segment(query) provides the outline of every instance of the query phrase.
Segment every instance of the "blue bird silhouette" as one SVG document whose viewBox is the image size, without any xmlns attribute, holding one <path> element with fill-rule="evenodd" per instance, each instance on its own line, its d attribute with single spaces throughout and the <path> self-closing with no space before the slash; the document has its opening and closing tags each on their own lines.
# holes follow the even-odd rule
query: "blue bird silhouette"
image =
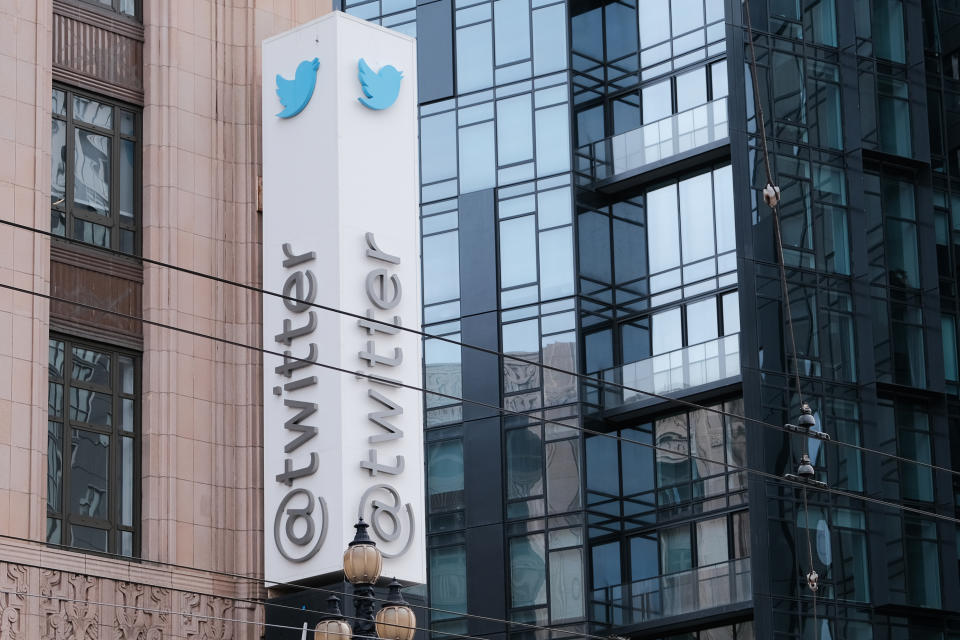
<svg viewBox="0 0 960 640">
<path fill-rule="evenodd" d="M 281 118 L 290 118 L 300 113 L 310 100 L 314 91 L 316 80 L 316 73 L 319 66 L 319 59 L 315 58 L 311 60 L 304 60 L 298 66 L 293 80 L 288 80 L 277 74 L 276 79 L 277 87 L 276 92 L 281 103 L 285 108 L 275 115 Z"/>
<path fill-rule="evenodd" d="M 384 66 L 375 74 L 362 57 L 358 64 L 358 76 L 364 96 L 358 98 L 359 102 L 370 109 L 381 110 L 388 108 L 395 102 L 398 96 L 403 74 L 391 65 Z"/>
</svg>

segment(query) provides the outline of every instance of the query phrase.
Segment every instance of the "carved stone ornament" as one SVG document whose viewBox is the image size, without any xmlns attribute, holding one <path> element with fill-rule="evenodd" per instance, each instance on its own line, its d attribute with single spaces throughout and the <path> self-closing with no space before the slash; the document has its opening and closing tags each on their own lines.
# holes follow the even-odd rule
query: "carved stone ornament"
<svg viewBox="0 0 960 640">
<path fill-rule="evenodd" d="M 169 589 L 126 582 L 117 582 L 116 587 L 116 598 L 114 636 L 116 640 L 160 640 L 170 635 L 169 624 L 170 594 Z"/>
<path fill-rule="evenodd" d="M 78 574 L 70 574 L 44 569 L 41 573 L 40 587 L 42 616 L 43 618 L 41 640 L 98 640 L 99 613 L 98 580 L 92 577 Z"/>
<path fill-rule="evenodd" d="M 0 640 L 19 640 L 24 637 L 23 620 L 26 603 L 26 594 L 28 590 L 28 571 L 26 567 L 21 565 L 0 563 Z"/>
<path fill-rule="evenodd" d="M 193 593 L 183 593 L 180 610 L 183 614 L 183 635 L 187 638 L 198 638 L 202 640 L 232 640 L 234 625 L 229 619 L 234 617 L 234 608 L 233 601 L 229 599 L 209 596 Z"/>
</svg>

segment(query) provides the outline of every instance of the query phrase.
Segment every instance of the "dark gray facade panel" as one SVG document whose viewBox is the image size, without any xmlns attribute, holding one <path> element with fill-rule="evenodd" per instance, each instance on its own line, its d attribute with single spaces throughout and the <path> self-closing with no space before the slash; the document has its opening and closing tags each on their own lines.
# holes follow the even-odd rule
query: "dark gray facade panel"
<svg viewBox="0 0 960 640">
<path fill-rule="evenodd" d="M 500 422 L 499 418 L 487 418 L 469 424 L 464 431 L 464 481 L 465 503 L 470 506 L 466 511 L 466 521 L 467 527 L 481 526 L 501 522 L 503 518 L 501 437 Z"/>
<path fill-rule="evenodd" d="M 417 32 L 418 92 L 420 104 L 453 97 L 454 92 L 454 70 L 452 13 L 451 0 L 435 0 L 437 1 L 419 5 L 416 10 Z"/>
<path fill-rule="evenodd" d="M 463 294 L 461 300 L 461 314 L 466 317 L 479 313 L 485 313 L 497 309 L 497 255 L 495 205 L 494 193 L 491 188 L 462 195 L 459 199 L 459 219 L 460 289 Z"/>
<path fill-rule="evenodd" d="M 505 536 L 504 527 L 498 523 L 486 526 L 467 529 L 467 574 L 468 609 L 472 615 L 477 616 L 470 619 L 468 634 L 486 637 L 494 637 L 505 632 L 505 624 L 480 619 L 479 616 L 500 619 L 507 618 L 506 604 L 507 592 L 504 587 L 509 584 L 509 578 L 506 574 L 505 550 L 504 545 Z"/>
<path fill-rule="evenodd" d="M 497 356 L 467 347 L 462 347 L 462 367 L 463 375 L 462 386 L 464 402 L 463 417 L 465 422 L 488 417 L 499 417 L 499 411 L 495 408 L 500 406 L 499 360 Z M 490 350 L 499 351 L 499 341 L 498 319 L 496 311 L 483 314 L 465 317 L 461 321 L 461 339 L 463 344 L 481 347 Z"/>
</svg>

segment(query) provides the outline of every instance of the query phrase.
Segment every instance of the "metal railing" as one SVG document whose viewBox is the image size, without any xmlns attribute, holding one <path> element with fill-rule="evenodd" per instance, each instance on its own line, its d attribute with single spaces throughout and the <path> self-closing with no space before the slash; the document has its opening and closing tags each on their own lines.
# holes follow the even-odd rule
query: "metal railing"
<svg viewBox="0 0 960 640">
<path fill-rule="evenodd" d="M 752 590 L 750 558 L 743 558 L 630 583 L 596 589 L 592 592 L 589 612 L 592 622 L 610 626 L 621 626 L 634 625 L 713 608 L 748 602 L 752 599 Z"/>
<path fill-rule="evenodd" d="M 647 397 L 642 391 L 652 392 L 661 395 L 713 383 L 740 375 L 740 361 L 739 334 L 731 334 L 716 339 L 658 355 L 639 361 L 599 372 L 593 376 L 598 382 L 586 384 L 585 401 L 597 409 L 608 410 L 630 402 L 642 400 Z M 613 383 L 641 391 L 618 388 L 605 383 Z"/>
<path fill-rule="evenodd" d="M 697 148 L 726 139 L 728 135 L 727 97 L 724 97 L 642 126 L 633 130 L 580 147 L 575 152 L 576 173 L 580 184 L 589 184 L 619 175 Z"/>
</svg>

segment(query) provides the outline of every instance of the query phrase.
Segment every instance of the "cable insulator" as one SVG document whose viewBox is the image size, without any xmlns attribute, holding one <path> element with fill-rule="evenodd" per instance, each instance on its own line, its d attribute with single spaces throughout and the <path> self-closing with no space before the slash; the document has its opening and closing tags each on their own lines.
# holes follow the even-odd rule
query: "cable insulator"
<svg viewBox="0 0 960 640">
<path fill-rule="evenodd" d="M 763 193 L 764 199 L 766 203 L 770 208 L 774 208 L 779 204 L 781 191 L 779 187 L 769 184 L 764 188 Z"/>
</svg>

